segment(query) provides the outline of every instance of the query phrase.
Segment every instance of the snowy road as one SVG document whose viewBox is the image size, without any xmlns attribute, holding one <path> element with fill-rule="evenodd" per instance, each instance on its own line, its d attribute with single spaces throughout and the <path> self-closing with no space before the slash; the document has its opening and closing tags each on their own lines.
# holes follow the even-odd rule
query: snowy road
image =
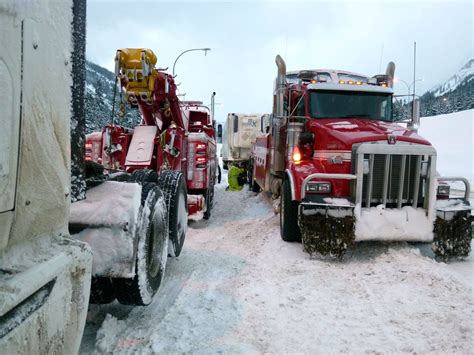
<svg viewBox="0 0 474 355">
<path fill-rule="evenodd" d="M 244 191 L 235 193 L 225 191 L 221 185 L 216 192 L 216 206 L 210 221 L 192 222 L 181 257 L 168 261 L 166 282 L 150 306 L 133 308 L 116 304 L 90 307 L 81 353 L 223 353 L 414 353 L 472 353 L 474 329 L 473 258 L 451 264 L 437 263 L 431 257 L 428 245 L 416 246 L 403 243 L 361 243 L 341 262 L 308 257 L 301 249 L 301 245 L 285 243 L 279 237 L 278 217 L 273 214 L 269 198 Z"/>
</svg>

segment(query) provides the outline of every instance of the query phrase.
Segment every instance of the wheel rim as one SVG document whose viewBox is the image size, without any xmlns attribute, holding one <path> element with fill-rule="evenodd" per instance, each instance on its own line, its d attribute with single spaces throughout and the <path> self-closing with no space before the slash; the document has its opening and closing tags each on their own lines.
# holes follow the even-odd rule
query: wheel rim
<svg viewBox="0 0 474 355">
<path fill-rule="evenodd" d="M 163 247 L 161 240 L 157 236 L 157 231 L 155 223 L 155 219 L 151 222 L 151 226 L 149 230 L 149 236 L 147 259 L 148 268 L 148 272 L 151 277 L 156 277 L 160 270 L 161 266 L 161 253 L 157 252 Z"/>
</svg>

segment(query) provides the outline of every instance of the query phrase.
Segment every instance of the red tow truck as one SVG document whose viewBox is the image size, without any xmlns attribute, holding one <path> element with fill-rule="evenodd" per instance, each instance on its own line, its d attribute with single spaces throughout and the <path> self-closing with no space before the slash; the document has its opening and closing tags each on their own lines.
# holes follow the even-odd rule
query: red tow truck
<svg viewBox="0 0 474 355">
<path fill-rule="evenodd" d="M 174 171 L 181 172 L 186 182 L 187 194 L 187 208 L 189 216 L 194 217 L 200 214 L 206 219 L 210 217 L 213 201 L 217 167 L 215 123 L 212 119 L 208 108 L 198 101 L 179 101 L 173 76 L 169 75 L 154 67 L 156 60 L 155 54 L 149 49 L 129 49 L 118 49 L 116 57 L 116 74 L 121 88 L 128 104 L 139 108 L 142 114 L 142 123 L 132 129 L 113 124 L 105 126 L 102 131 L 89 134 L 86 138 L 86 160 L 93 161 L 101 165 L 108 171 L 122 171 L 150 177 L 155 180 L 161 171 Z M 139 170 L 150 170 L 156 173 L 144 172 Z"/>
<path fill-rule="evenodd" d="M 253 167 L 250 185 L 254 191 L 262 190 L 271 192 L 275 198 L 280 198 L 280 227 L 282 239 L 286 241 L 302 241 L 306 252 L 340 257 L 355 241 L 370 240 L 401 240 L 431 242 L 436 255 L 442 258 L 468 255 L 470 251 L 471 231 L 471 208 L 468 201 L 470 190 L 468 181 L 461 177 L 439 177 L 436 171 L 436 149 L 416 132 L 419 124 L 419 101 L 414 99 L 411 121 L 404 126 L 394 121 L 392 106 L 395 65 L 390 61 L 385 74 L 370 77 L 345 71 L 322 69 L 287 72 L 284 60 L 277 55 L 278 74 L 275 83 L 273 111 L 267 133 L 259 136 L 252 148 L 251 163 Z M 463 182 L 466 188 L 464 198 L 450 199 L 449 185 L 437 183 L 454 180 Z"/>
</svg>

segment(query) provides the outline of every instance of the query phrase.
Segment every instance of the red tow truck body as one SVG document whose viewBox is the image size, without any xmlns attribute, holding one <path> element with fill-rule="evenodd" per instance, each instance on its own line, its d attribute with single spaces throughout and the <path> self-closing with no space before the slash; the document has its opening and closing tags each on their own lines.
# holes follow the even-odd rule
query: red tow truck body
<svg viewBox="0 0 474 355">
<path fill-rule="evenodd" d="M 188 197 L 188 215 L 199 213 L 209 214 L 213 201 L 213 192 L 216 179 L 216 145 L 215 124 L 212 120 L 209 110 L 198 101 L 181 102 L 178 98 L 173 76 L 152 68 L 150 62 L 157 59 L 149 49 L 124 49 L 118 51 L 116 62 L 119 68 L 116 74 L 119 79 L 121 88 L 127 96 L 128 103 L 140 109 L 142 116 L 142 123 L 132 129 L 115 124 L 104 126 L 102 131 L 89 134 L 86 138 L 86 159 L 101 164 L 108 172 L 123 171 L 130 173 L 136 170 L 149 169 L 158 173 L 163 170 L 181 171 L 186 180 Z M 142 58 L 138 62 L 136 58 Z M 142 75 L 141 80 L 137 76 Z"/>
</svg>

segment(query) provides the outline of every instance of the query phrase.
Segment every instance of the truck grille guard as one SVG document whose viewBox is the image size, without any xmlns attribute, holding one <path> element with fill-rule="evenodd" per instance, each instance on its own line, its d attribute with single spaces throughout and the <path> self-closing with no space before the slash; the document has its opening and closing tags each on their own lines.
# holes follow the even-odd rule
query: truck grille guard
<svg viewBox="0 0 474 355">
<path fill-rule="evenodd" d="M 307 176 L 302 183 L 300 211 L 304 208 L 319 209 L 346 209 L 354 211 L 356 207 L 369 208 L 380 204 L 386 207 L 400 209 L 405 206 L 425 209 L 429 220 L 434 220 L 436 216 L 436 189 L 438 181 L 459 181 L 464 183 L 465 189 L 464 201 L 468 201 L 470 194 L 470 187 L 467 179 L 459 177 L 437 177 L 436 168 L 436 150 L 431 146 L 399 142 L 396 145 L 378 142 L 376 143 L 365 143 L 354 145 L 352 152 L 352 174 L 322 173 L 317 173 Z M 346 204 L 342 203 L 335 204 L 305 200 L 307 184 L 314 179 L 334 180 L 335 179 L 352 181 L 350 201 Z M 446 213 L 446 207 L 441 211 Z M 468 205 L 464 209 L 471 209 Z"/>
<path fill-rule="evenodd" d="M 390 145 L 378 142 L 354 145 L 352 152 L 352 174 L 339 174 L 317 173 L 307 176 L 302 183 L 301 192 L 302 201 L 299 205 L 298 220 L 304 250 L 310 254 L 317 253 L 341 258 L 349 247 L 357 241 L 372 240 L 401 240 L 431 242 L 435 257 L 444 260 L 453 257 L 464 257 L 470 254 L 472 235 L 472 209 L 469 205 L 470 187 L 467 179 L 455 177 L 438 177 L 436 171 L 436 150 L 431 146 L 411 144 L 402 142 L 396 145 Z M 350 180 L 351 186 L 349 200 L 339 199 L 326 200 L 322 195 L 312 195 L 306 198 L 306 187 L 312 179 L 333 180 Z M 370 209 L 381 204 L 391 213 L 408 206 L 415 210 L 406 210 L 406 220 L 394 219 L 394 223 L 386 220 L 392 227 L 399 228 L 400 233 L 398 237 L 390 233 L 386 236 L 379 234 L 380 221 L 371 226 L 372 218 L 379 215 Z M 438 181 L 462 181 L 466 187 L 464 198 L 445 200 L 449 203 L 436 203 L 437 187 Z M 417 219 L 424 215 L 425 220 Z M 401 216 L 395 212 L 393 216 Z"/>
</svg>

